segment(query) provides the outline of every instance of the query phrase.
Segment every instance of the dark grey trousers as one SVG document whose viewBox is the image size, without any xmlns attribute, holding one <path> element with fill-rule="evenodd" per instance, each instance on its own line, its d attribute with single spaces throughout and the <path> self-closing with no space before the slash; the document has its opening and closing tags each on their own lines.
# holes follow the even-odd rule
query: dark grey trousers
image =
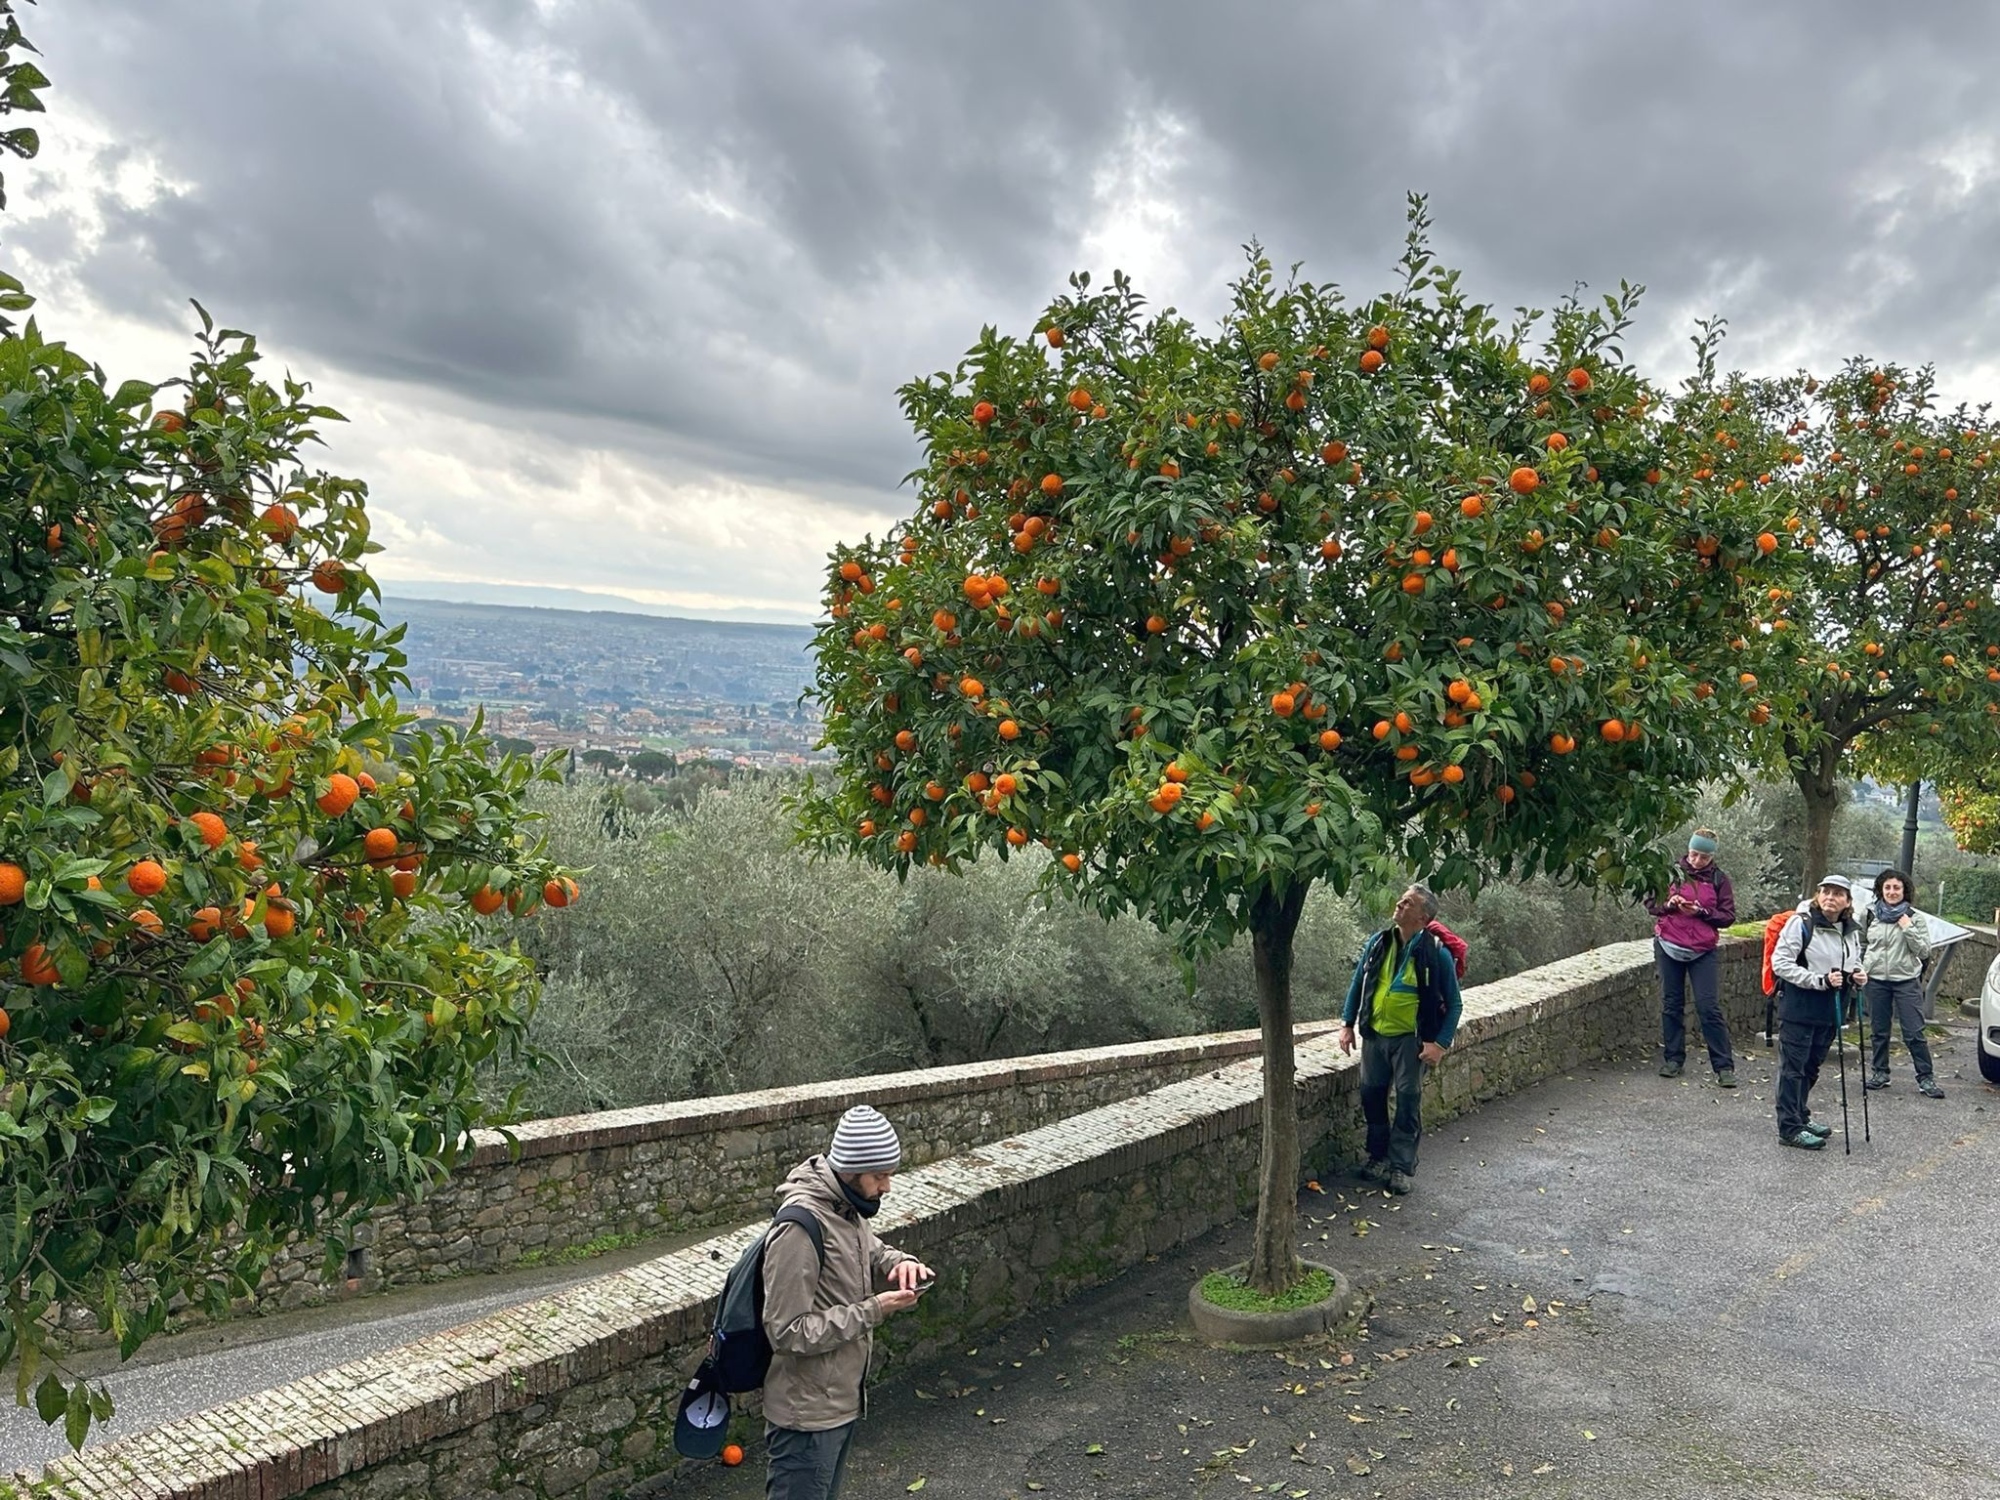
<svg viewBox="0 0 2000 1500">
<path fill-rule="evenodd" d="M 767 1500 L 836 1500 L 841 1487 L 846 1457 L 856 1424 L 851 1422 L 840 1427 L 819 1431 L 802 1431 L 767 1425 L 766 1435 L 768 1449 Z"/>
<path fill-rule="evenodd" d="M 1685 1020 L 1687 992 L 1690 988 L 1711 1066 L 1716 1073 L 1733 1070 L 1733 1049 L 1719 998 L 1717 953 L 1712 950 L 1687 963 L 1672 957 L 1656 939 L 1654 947 L 1661 994 L 1663 1061 L 1683 1065 L 1686 1051 Z"/>
<path fill-rule="evenodd" d="M 1415 1033 L 1386 1037 L 1363 1033 L 1359 1087 L 1366 1130 L 1366 1155 L 1371 1162 L 1386 1159 L 1391 1169 L 1414 1175 L 1421 1132 L 1421 1092 L 1424 1068 L 1419 1059 L 1420 1042 Z"/>
<path fill-rule="evenodd" d="M 1922 980 L 1914 978 L 1900 980 L 1869 980 L 1864 989 L 1869 1001 L 1869 1023 L 1871 1031 L 1872 1069 L 1878 1073 L 1887 1074 L 1892 1018 L 1900 1027 L 1917 1079 L 1933 1076 L 1933 1063 L 1924 1031 L 1922 1011 Z"/>
<path fill-rule="evenodd" d="M 1807 1124 L 1810 1118 L 1809 1094 L 1817 1082 L 1826 1056 L 1835 1039 L 1835 1025 L 1782 1019 L 1779 1024 L 1778 1039 L 1780 1068 L 1776 1092 L 1777 1131 L 1781 1139 L 1788 1139 Z"/>
</svg>

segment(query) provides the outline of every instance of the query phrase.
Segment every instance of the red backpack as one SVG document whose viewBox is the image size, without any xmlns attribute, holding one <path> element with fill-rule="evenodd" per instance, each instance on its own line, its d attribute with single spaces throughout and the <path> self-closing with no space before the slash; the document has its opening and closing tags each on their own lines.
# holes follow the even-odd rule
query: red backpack
<svg viewBox="0 0 2000 1500">
<path fill-rule="evenodd" d="M 1767 919 L 1764 929 L 1761 979 L 1762 991 L 1768 998 L 1777 994 L 1777 981 L 1771 961 L 1779 936 L 1788 922 L 1797 914 L 1796 908 L 1774 914 Z"/>
</svg>

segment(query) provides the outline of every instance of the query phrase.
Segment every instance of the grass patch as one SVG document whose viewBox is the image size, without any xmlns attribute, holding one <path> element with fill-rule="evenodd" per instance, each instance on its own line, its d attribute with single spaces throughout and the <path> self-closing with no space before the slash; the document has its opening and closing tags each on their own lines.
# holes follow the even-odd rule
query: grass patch
<svg viewBox="0 0 2000 1500">
<path fill-rule="evenodd" d="M 1739 922 L 1723 930 L 1729 935 L 1740 937 L 1750 937 L 1761 936 L 1765 925 L 1763 920 Z"/>
<path fill-rule="evenodd" d="M 513 1262 L 511 1268 L 524 1269 L 547 1265 L 558 1265 L 590 1259 L 615 1251 L 639 1245 L 651 1237 L 644 1234 L 633 1233 L 629 1234 L 607 1234 L 587 1242 L 549 1251 L 538 1248 L 525 1252 Z"/>
<path fill-rule="evenodd" d="M 1275 1298 L 1266 1296 L 1250 1287 L 1243 1279 L 1219 1270 L 1204 1277 L 1199 1288 L 1203 1298 L 1215 1306 L 1234 1311 L 1259 1312 L 1277 1312 L 1293 1310 L 1318 1303 L 1332 1296 L 1335 1288 L 1331 1277 L 1325 1270 L 1313 1269 L 1299 1283 Z"/>
</svg>

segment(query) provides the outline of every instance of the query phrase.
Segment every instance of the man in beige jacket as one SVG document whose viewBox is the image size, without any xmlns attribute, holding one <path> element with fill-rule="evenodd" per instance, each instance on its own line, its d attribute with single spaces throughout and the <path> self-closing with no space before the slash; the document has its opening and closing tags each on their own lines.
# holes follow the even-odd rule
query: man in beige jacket
<svg viewBox="0 0 2000 1500">
<path fill-rule="evenodd" d="M 871 1358 L 873 1329 L 891 1315 L 912 1307 L 933 1272 L 919 1261 L 878 1241 L 869 1225 L 901 1164 L 900 1144 L 892 1125 L 871 1106 L 857 1104 L 839 1120 L 829 1151 L 795 1166 L 779 1190 L 780 1206 L 802 1205 L 817 1218 L 825 1244 L 823 1264 L 808 1234 L 798 1226 L 781 1224 L 772 1231 L 764 1254 L 764 1329 L 774 1351 L 763 1390 L 769 1455 L 767 1500 L 835 1500 L 854 1428 L 865 1407 L 863 1388 Z M 890 1283 L 890 1290 L 872 1292 L 877 1277 Z"/>
</svg>

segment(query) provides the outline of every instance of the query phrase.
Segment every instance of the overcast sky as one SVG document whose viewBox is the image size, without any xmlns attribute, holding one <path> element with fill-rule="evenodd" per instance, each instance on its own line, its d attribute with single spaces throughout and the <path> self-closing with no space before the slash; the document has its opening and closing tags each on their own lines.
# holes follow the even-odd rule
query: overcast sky
<svg viewBox="0 0 2000 1500">
<path fill-rule="evenodd" d="M 1637 353 L 1663 378 L 1679 374 L 1695 316 L 1730 319 L 1729 359 L 1762 370 L 1832 362 L 1853 351 L 1939 365 L 1948 391 L 1978 398 L 1999 390 L 2000 7 L 1970 3 L 1351 3 L 761 3 L 757 0 L 44 0 L 24 15 L 54 83 L 42 159 L 9 171 L 0 260 L 29 279 L 45 325 L 121 376 L 171 374 L 197 297 L 349 414 L 330 461 L 372 485 L 384 579 L 556 587 L 714 618 L 808 619 L 826 549 L 902 514 L 915 453 L 893 399 L 900 381 L 950 364 L 988 321 L 1022 331 L 1074 268 L 1131 270 L 1149 296 L 1213 323 L 1245 239 L 1362 293 L 1386 283 L 1409 189 L 1431 195 L 1441 250 L 1489 300 L 1545 306 L 1575 284 L 1646 283 Z"/>
</svg>

